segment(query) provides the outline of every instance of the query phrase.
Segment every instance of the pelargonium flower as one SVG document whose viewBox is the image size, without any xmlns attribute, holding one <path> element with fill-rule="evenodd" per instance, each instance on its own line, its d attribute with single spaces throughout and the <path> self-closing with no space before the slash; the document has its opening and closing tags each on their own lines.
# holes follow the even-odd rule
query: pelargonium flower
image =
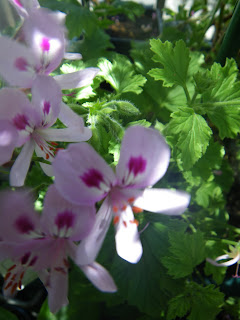
<svg viewBox="0 0 240 320">
<path fill-rule="evenodd" d="M 240 261 L 240 248 L 239 243 L 236 247 L 232 246 L 230 246 L 230 251 L 223 255 L 219 256 L 214 260 L 213 260 L 209 258 L 206 259 L 208 262 L 215 266 L 221 267 L 227 267 L 233 265 L 237 263 L 236 273 L 235 273 L 234 277 L 239 277 L 238 274 L 239 265 Z M 223 261 L 221 260 L 226 260 L 228 261 L 218 263 L 220 262 L 218 261 Z"/>
<path fill-rule="evenodd" d="M 18 133 L 15 142 L 15 148 L 24 145 L 12 168 L 10 174 L 10 184 L 13 186 L 22 186 L 24 182 L 31 160 L 34 149 L 38 157 L 39 156 L 51 162 L 54 158 L 55 145 L 55 141 L 77 142 L 87 140 L 91 137 L 91 130 L 84 127 L 83 119 L 74 113 L 68 108 L 62 114 L 63 122 L 70 127 L 62 129 L 55 129 L 51 128 L 55 123 L 61 112 L 61 90 L 55 81 L 50 77 L 41 75 L 34 80 L 32 88 L 32 102 L 30 102 L 25 94 L 18 89 L 10 88 L 4 88 L 0 90 L 1 111 L 0 115 L 0 119 L 5 121 L 5 124 L 0 120 L 0 132 L 4 131 L 5 125 L 13 126 Z M 5 153 L 1 158 L 5 156 L 7 162 L 13 148 L 13 143 L 7 150 L 1 146 L 1 152 Z M 47 175 L 52 176 L 51 165 L 40 163 L 44 171 Z"/>
<path fill-rule="evenodd" d="M 190 195 L 184 192 L 162 189 L 148 188 L 157 182 L 165 173 L 169 164 L 170 150 L 163 137 L 156 130 L 138 126 L 134 126 L 127 129 L 122 142 L 120 157 L 115 174 L 111 168 L 89 144 L 85 143 L 70 145 L 67 150 L 59 152 L 54 161 L 53 166 L 56 187 L 65 198 L 74 203 L 92 204 L 105 198 L 97 215 L 96 223 L 88 237 L 83 240 L 79 248 L 79 261 L 88 263 L 94 260 L 101 246 L 112 218 L 115 226 L 116 235 L 115 236 L 117 253 L 122 258 L 132 263 L 138 262 L 142 254 L 142 248 L 137 227 L 138 223 L 134 216 L 134 212 L 145 210 L 160 213 L 177 215 L 183 213 L 190 201 Z"/>
<path fill-rule="evenodd" d="M 49 75 L 54 70 L 58 67 L 65 55 L 65 29 L 52 12 L 46 9 L 40 8 L 32 11 L 26 18 L 22 27 L 22 35 L 26 45 L 17 42 L 7 37 L 0 37 L 0 74 L 10 85 L 25 88 L 31 88 L 36 75 L 41 74 Z M 78 88 L 84 86 L 89 85 L 100 69 L 96 68 L 87 68 L 82 70 L 74 72 L 70 74 L 55 76 L 54 78 L 62 89 Z"/>
<path fill-rule="evenodd" d="M 0 195 L 1 206 L 0 211 L 0 232 L 1 236 L 0 249 L 0 260 L 10 259 L 14 262 L 7 271 L 5 275 L 5 279 L 3 287 L 3 291 L 6 296 L 13 296 L 17 289 L 21 289 L 26 272 L 31 269 L 36 272 L 48 291 L 48 299 L 50 310 L 55 313 L 63 306 L 68 304 L 68 267 L 69 269 L 68 256 L 74 261 L 76 260 L 77 243 L 89 234 L 95 220 L 95 206 L 75 205 L 62 198 L 53 185 L 47 191 L 44 202 L 44 207 L 41 217 L 33 208 L 33 200 L 28 190 L 2 192 Z M 106 292 L 116 292 L 116 286 L 109 273 L 100 265 L 96 262 L 86 265 L 77 264 L 90 281 L 100 290 Z"/>
</svg>

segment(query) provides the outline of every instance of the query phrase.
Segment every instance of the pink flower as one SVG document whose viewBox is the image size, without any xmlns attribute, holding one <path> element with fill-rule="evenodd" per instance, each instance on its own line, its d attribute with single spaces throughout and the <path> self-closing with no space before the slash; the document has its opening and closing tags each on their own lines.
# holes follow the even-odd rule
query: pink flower
<svg viewBox="0 0 240 320">
<path fill-rule="evenodd" d="M 177 215 L 183 213 L 189 204 L 190 196 L 185 192 L 162 189 L 148 188 L 157 182 L 165 173 L 169 164 L 170 150 L 164 139 L 156 130 L 135 126 L 127 129 L 122 143 L 119 162 L 116 168 L 116 174 L 96 152 L 91 146 L 85 143 L 70 145 L 67 150 L 59 152 L 54 161 L 53 166 L 56 187 L 65 198 L 74 203 L 92 204 L 105 198 L 97 216 L 96 222 L 89 236 L 81 242 L 78 252 L 78 261 L 86 263 L 94 261 L 102 244 L 112 218 L 115 226 L 116 235 L 115 236 L 117 253 L 124 259 L 132 263 L 138 262 L 142 254 L 142 248 L 137 227 L 138 223 L 134 216 L 134 212 L 145 210 L 160 213 Z"/>
<path fill-rule="evenodd" d="M 33 201 L 30 195 L 30 191 L 21 191 L 15 192 L 7 191 L 0 194 L 1 207 L 0 212 L 0 232 L 1 236 L 0 249 L 0 260 L 11 259 L 14 263 L 7 271 L 3 288 L 4 294 L 8 296 L 13 296 L 17 289 L 21 289 L 26 272 L 30 269 L 35 270 L 48 291 L 48 298 L 50 310 L 55 313 L 63 306 L 68 304 L 68 256 L 74 261 L 76 260 L 77 245 L 76 243 L 88 235 L 95 221 L 95 211 L 94 206 L 76 205 L 70 203 L 60 196 L 53 185 L 48 190 L 45 197 L 43 214 L 41 216 L 33 210 Z M 113 280 L 109 274 L 102 266 L 95 262 L 87 265 L 78 264 L 79 268 L 83 271 L 87 278 L 100 290 L 106 292 L 116 292 L 116 287 Z"/>
<path fill-rule="evenodd" d="M 58 67 L 65 55 L 65 47 L 66 43 L 65 36 L 65 29 L 62 23 L 60 23 L 57 15 L 46 9 L 39 8 L 34 10 L 30 10 L 25 19 L 21 31 L 22 36 L 26 45 L 17 42 L 7 37 L 0 37 L 0 74 L 10 85 L 25 88 L 31 88 L 36 75 L 41 74 L 49 75 L 54 70 Z M 59 75 L 54 77 L 62 89 L 78 88 L 84 86 L 89 85 L 98 72 L 99 68 L 87 68 L 82 70 L 64 75 Z M 80 54 L 71 54 L 75 58 L 79 58 Z"/>
<path fill-rule="evenodd" d="M 32 102 L 30 102 L 25 94 L 18 89 L 10 88 L 4 88 L 0 90 L 1 111 L 0 118 L 0 137 L 2 132 L 7 132 L 9 140 L 5 147 L 0 141 L 1 156 L 0 161 L 8 161 L 11 156 L 14 147 L 23 147 L 12 168 L 10 174 L 10 184 L 13 186 L 22 186 L 24 182 L 31 160 L 34 150 L 38 156 L 52 162 L 56 145 L 54 141 L 58 141 L 77 142 L 87 140 L 91 137 L 91 130 L 85 127 L 83 119 L 70 110 L 68 107 L 61 103 L 61 90 L 55 81 L 51 77 L 40 75 L 34 80 L 32 87 Z M 55 129 L 51 128 L 55 123 L 58 117 L 69 127 L 62 129 Z M 47 175 L 52 176 L 52 170 L 49 164 L 40 163 L 44 171 Z M 6 126 L 10 126 L 11 130 L 6 131 Z"/>
</svg>

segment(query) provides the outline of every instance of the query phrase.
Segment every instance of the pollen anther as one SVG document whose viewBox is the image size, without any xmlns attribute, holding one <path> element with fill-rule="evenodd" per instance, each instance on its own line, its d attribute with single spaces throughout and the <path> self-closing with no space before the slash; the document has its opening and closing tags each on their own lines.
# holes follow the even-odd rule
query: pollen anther
<svg viewBox="0 0 240 320">
<path fill-rule="evenodd" d="M 132 209 L 133 213 L 135 213 L 135 214 L 143 212 L 143 209 L 139 208 L 140 207 L 133 206 Z"/>
</svg>

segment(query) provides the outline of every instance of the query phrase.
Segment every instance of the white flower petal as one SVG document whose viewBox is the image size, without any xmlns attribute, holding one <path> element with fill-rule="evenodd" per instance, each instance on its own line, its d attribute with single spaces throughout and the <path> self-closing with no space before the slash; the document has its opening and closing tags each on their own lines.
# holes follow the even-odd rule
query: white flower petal
<svg viewBox="0 0 240 320">
<path fill-rule="evenodd" d="M 85 141 L 90 139 L 92 135 L 92 131 L 88 128 L 84 126 L 84 130 L 80 130 L 80 129 L 76 127 L 71 127 L 73 128 L 59 129 L 46 129 L 41 131 L 41 135 L 45 140 L 50 141 L 55 141 L 74 142 L 78 142 Z"/>
<path fill-rule="evenodd" d="M 79 266 L 84 273 L 85 275 L 92 283 L 96 288 L 103 292 L 116 292 L 117 288 L 112 278 L 106 269 L 96 262 L 91 263 L 93 264 L 83 266 Z"/>
<path fill-rule="evenodd" d="M 141 243 L 138 232 L 137 226 L 134 222 L 134 216 L 129 205 L 126 210 L 119 215 L 119 221 L 116 225 L 116 235 L 115 233 L 116 248 L 118 255 L 122 258 L 131 263 L 136 263 L 140 260 L 143 251 Z"/>
<path fill-rule="evenodd" d="M 111 207 L 109 204 L 109 200 L 107 197 L 102 204 L 100 209 L 97 214 L 95 223 L 90 233 L 86 238 L 82 240 L 76 252 L 76 256 L 75 260 L 78 265 L 87 265 L 93 263 L 96 258 L 101 248 L 102 244 L 104 240 L 110 224 L 112 218 Z"/>
<path fill-rule="evenodd" d="M 145 189 L 142 195 L 134 201 L 134 206 L 138 207 L 144 210 L 157 213 L 161 213 L 171 215 L 179 215 L 183 213 L 186 209 L 189 204 L 190 200 L 190 196 L 188 193 L 181 191 L 165 189 L 149 188 L 151 189 Z"/>
<path fill-rule="evenodd" d="M 10 185 L 13 186 L 19 187 L 24 185 L 24 183 L 30 164 L 34 149 L 34 141 L 30 140 L 25 143 L 25 144 L 11 169 L 10 176 Z"/>
<path fill-rule="evenodd" d="M 65 74 L 54 76 L 54 78 L 62 89 L 70 89 L 83 87 L 91 84 L 93 79 L 97 74 L 100 70 L 97 68 L 87 68 L 82 70 L 67 74 Z"/>
</svg>

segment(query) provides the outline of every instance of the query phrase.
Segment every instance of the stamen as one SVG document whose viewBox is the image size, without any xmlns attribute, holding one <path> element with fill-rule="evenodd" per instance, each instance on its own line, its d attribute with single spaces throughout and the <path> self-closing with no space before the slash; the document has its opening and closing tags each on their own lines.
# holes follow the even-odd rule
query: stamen
<svg viewBox="0 0 240 320">
<path fill-rule="evenodd" d="M 127 207 L 125 204 L 122 208 L 122 211 L 125 211 Z"/>
<path fill-rule="evenodd" d="M 48 160 L 50 156 L 48 155 L 50 154 L 46 153 L 46 160 Z"/>
<path fill-rule="evenodd" d="M 130 205 L 132 203 L 136 200 L 134 199 L 136 198 L 132 197 L 127 200 Z"/>
<path fill-rule="evenodd" d="M 118 211 L 118 207 L 117 206 L 113 206 L 113 208 L 112 208 L 114 213 L 117 213 Z"/>
<path fill-rule="evenodd" d="M 17 288 L 18 284 L 16 283 L 15 282 L 11 289 L 11 294 L 13 295 L 15 292 Z"/>
<path fill-rule="evenodd" d="M 5 281 L 10 277 L 11 273 L 12 272 L 8 272 L 8 274 L 7 272 L 4 278 L 4 282 Z"/>
<path fill-rule="evenodd" d="M 130 220 L 130 223 L 135 224 L 138 226 L 139 226 L 139 221 L 135 219 L 134 220 Z"/>
<path fill-rule="evenodd" d="M 13 282 L 11 281 L 4 287 L 4 291 L 5 290 L 9 289 L 12 285 Z"/>
<path fill-rule="evenodd" d="M 115 216 L 113 219 L 113 224 L 116 225 L 119 221 L 119 216 Z"/>
<path fill-rule="evenodd" d="M 12 265 L 7 271 L 9 272 L 15 268 L 16 266 L 16 264 Z"/>
<path fill-rule="evenodd" d="M 127 227 L 127 225 L 126 221 L 123 221 L 124 226 Z"/>
<path fill-rule="evenodd" d="M 133 213 L 137 214 L 138 213 L 142 213 L 143 211 L 144 210 L 138 207 L 134 206 L 132 208 Z"/>
</svg>

